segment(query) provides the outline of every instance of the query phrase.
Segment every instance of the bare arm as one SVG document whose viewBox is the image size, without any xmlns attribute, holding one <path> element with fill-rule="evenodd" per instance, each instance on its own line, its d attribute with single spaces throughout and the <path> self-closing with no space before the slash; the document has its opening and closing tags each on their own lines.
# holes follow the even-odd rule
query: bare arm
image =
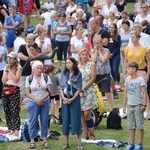
<svg viewBox="0 0 150 150">
<path fill-rule="evenodd" d="M 125 86 L 124 90 L 124 94 L 123 105 L 123 113 L 126 114 L 126 110 L 127 98 L 127 88 Z"/>
<path fill-rule="evenodd" d="M 103 55 L 101 51 L 99 51 L 100 60 L 104 63 L 106 63 L 109 58 L 110 52 L 108 51 L 104 54 Z"/>
<path fill-rule="evenodd" d="M 143 112 L 145 111 L 147 104 L 147 91 L 146 86 L 141 86 L 141 89 L 143 97 L 143 105 L 144 106 L 140 107 L 140 111 Z"/>
<path fill-rule="evenodd" d="M 18 53 L 18 55 L 19 59 L 24 60 L 26 61 L 29 57 L 22 54 L 23 53 Z"/>
<path fill-rule="evenodd" d="M 41 53 L 43 54 L 49 54 L 51 51 L 51 44 L 48 44 L 47 47 L 48 48 Z"/>
<path fill-rule="evenodd" d="M 96 61 L 97 55 L 98 53 L 96 49 L 95 49 L 94 53 L 91 53 L 91 61 L 95 63 Z"/>
<path fill-rule="evenodd" d="M 89 87 L 95 82 L 96 74 L 96 67 L 95 63 L 92 63 L 90 68 L 91 76 L 90 80 L 83 85 L 82 89 L 85 90 Z"/>
</svg>

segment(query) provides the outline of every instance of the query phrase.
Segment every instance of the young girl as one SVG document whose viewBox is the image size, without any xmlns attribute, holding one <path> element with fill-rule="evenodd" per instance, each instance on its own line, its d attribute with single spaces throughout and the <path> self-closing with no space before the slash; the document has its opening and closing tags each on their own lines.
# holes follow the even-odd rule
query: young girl
<svg viewBox="0 0 150 150">
<path fill-rule="evenodd" d="M 56 67 L 52 64 L 50 64 L 47 69 L 46 72 L 50 77 L 52 83 L 51 92 L 50 101 L 51 99 L 51 110 L 50 114 L 53 115 L 55 115 L 55 108 L 54 99 L 56 102 L 56 116 L 58 119 L 59 115 L 59 109 L 60 103 L 59 90 L 58 85 L 59 87 L 59 81 L 58 76 L 55 75 Z M 52 121 L 54 123 L 59 123 L 57 119 L 56 121 L 54 117 Z"/>
<path fill-rule="evenodd" d="M 109 13 L 108 26 L 112 23 L 116 23 L 117 21 L 114 11 L 113 13 L 112 11 Z"/>
</svg>

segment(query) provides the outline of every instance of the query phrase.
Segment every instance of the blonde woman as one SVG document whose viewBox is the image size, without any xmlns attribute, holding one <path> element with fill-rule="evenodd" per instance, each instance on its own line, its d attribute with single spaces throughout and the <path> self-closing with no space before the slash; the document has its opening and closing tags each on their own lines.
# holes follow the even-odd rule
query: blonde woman
<svg viewBox="0 0 150 150">
<path fill-rule="evenodd" d="M 83 27 L 79 26 L 77 26 L 76 29 L 75 36 L 71 38 L 71 56 L 75 58 L 76 60 L 77 62 L 78 60 L 78 51 L 82 48 L 87 46 L 87 37 L 84 37 L 83 34 Z"/>
<path fill-rule="evenodd" d="M 107 99 L 109 106 L 110 110 L 114 109 L 112 108 L 114 107 L 110 89 L 111 78 L 110 75 L 111 71 L 109 61 L 110 52 L 109 49 L 103 47 L 102 40 L 98 35 L 95 35 L 95 37 L 93 41 L 93 45 L 94 49 L 91 52 L 91 58 L 92 62 L 96 63 L 96 70 L 97 68 L 96 75 L 96 81 L 94 82 L 98 83 L 98 86 L 105 95 Z M 100 81 L 102 82 L 99 82 Z"/>
<path fill-rule="evenodd" d="M 94 83 L 96 76 L 96 67 L 95 63 L 91 62 L 89 59 L 89 54 L 87 49 L 85 47 L 78 52 L 79 56 L 79 68 L 82 73 L 82 79 L 83 85 L 81 95 L 81 101 L 82 119 L 82 124 L 84 132 L 85 139 L 95 139 L 94 130 L 94 125 L 93 120 L 91 115 L 91 111 L 96 108 L 97 108 L 97 101 L 96 92 L 94 87 Z"/>
<path fill-rule="evenodd" d="M 6 122 L 9 132 L 18 139 L 19 138 L 20 122 L 20 118 L 19 114 L 20 110 L 20 78 L 22 73 L 22 69 L 18 62 L 17 55 L 15 52 L 10 52 L 8 55 L 8 64 L 5 66 L 2 78 L 2 81 L 4 85 L 2 94 L 2 98 L 4 106 L 4 110 L 6 121 Z M 5 91 L 8 89 L 10 91 Z M 13 92 L 10 92 L 11 91 Z"/>
</svg>

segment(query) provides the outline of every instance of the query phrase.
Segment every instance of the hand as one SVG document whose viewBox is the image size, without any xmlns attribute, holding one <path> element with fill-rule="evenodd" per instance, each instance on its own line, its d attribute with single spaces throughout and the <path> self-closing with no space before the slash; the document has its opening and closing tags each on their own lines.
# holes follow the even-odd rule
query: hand
<svg viewBox="0 0 150 150">
<path fill-rule="evenodd" d="M 12 13 L 9 15 L 12 19 L 13 18 L 13 14 Z"/>
<path fill-rule="evenodd" d="M 146 78 L 147 83 L 149 80 L 149 75 L 147 73 Z"/>
<path fill-rule="evenodd" d="M 10 70 L 10 64 L 7 64 L 5 68 L 6 68 L 7 72 L 8 71 Z"/>
<path fill-rule="evenodd" d="M 113 57 L 113 53 L 112 55 L 111 53 L 109 57 L 112 58 Z"/>
<path fill-rule="evenodd" d="M 63 100 L 64 104 L 69 104 L 68 101 L 68 99 L 64 97 Z"/>
<path fill-rule="evenodd" d="M 80 97 L 83 98 L 84 97 L 84 93 L 80 93 Z"/>
<path fill-rule="evenodd" d="M 123 107 L 123 113 L 126 114 L 126 107 Z"/>
<path fill-rule="evenodd" d="M 75 99 L 72 98 L 68 99 L 68 104 L 71 104 L 74 100 Z"/>
<path fill-rule="evenodd" d="M 140 108 L 140 112 L 144 112 L 146 108 L 145 106 L 141 106 Z"/>
</svg>

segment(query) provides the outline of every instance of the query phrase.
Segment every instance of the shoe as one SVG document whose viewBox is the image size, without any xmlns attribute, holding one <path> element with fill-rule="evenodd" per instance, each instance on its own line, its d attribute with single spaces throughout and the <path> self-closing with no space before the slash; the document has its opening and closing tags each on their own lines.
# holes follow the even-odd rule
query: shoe
<svg viewBox="0 0 150 150">
<path fill-rule="evenodd" d="M 57 69 L 56 74 L 63 72 L 62 71 L 61 67 L 60 69 L 59 67 L 58 70 Z"/>
<path fill-rule="evenodd" d="M 83 150 L 82 145 L 78 145 L 77 149 L 79 150 Z"/>
<path fill-rule="evenodd" d="M 46 148 L 50 148 L 50 146 L 48 142 L 46 141 L 45 141 L 41 144 Z"/>
<path fill-rule="evenodd" d="M 113 99 L 119 99 L 119 96 L 117 91 L 115 91 L 117 90 L 113 91 Z"/>
<path fill-rule="evenodd" d="M 135 147 L 134 144 L 129 144 L 126 148 L 125 150 L 134 150 Z"/>
<path fill-rule="evenodd" d="M 65 144 L 62 148 L 63 149 L 68 149 L 69 148 L 69 144 Z"/>
<path fill-rule="evenodd" d="M 143 150 L 143 148 L 142 144 L 139 144 L 135 146 L 134 150 Z"/>
</svg>

